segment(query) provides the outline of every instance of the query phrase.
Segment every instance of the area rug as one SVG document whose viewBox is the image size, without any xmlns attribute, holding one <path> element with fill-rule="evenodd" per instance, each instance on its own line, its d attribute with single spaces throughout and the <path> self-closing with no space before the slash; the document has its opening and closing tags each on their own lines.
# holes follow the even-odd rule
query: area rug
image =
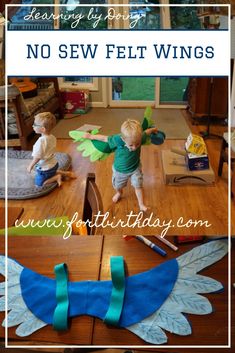
<svg viewBox="0 0 235 353">
<path fill-rule="evenodd" d="M 74 130 L 85 124 L 102 125 L 101 132 L 102 134 L 109 135 L 119 133 L 121 124 L 127 119 L 134 119 L 142 121 L 145 109 L 140 108 L 136 109 L 124 108 L 119 109 L 109 108 L 93 108 L 86 114 L 78 116 L 76 114 L 74 118 L 70 114 L 69 119 L 66 118 L 59 121 L 51 133 L 60 139 L 68 139 L 70 138 L 68 134 L 70 130 Z M 190 130 L 180 109 L 153 109 L 153 115 L 152 117 L 158 129 L 164 131 L 167 139 L 186 139 L 190 132 Z"/>
<path fill-rule="evenodd" d="M 8 170 L 7 174 L 8 182 L 8 199 L 30 199 L 39 197 L 43 196 L 47 194 L 57 187 L 57 182 L 45 186 L 39 187 L 34 186 L 34 174 L 33 172 L 29 174 L 27 171 L 27 167 L 32 159 L 32 152 L 28 151 L 8 150 Z M 5 198 L 5 150 L 0 150 L 0 198 L 3 199 Z M 60 170 L 66 170 L 70 167 L 71 163 L 71 159 L 69 155 L 65 153 L 56 153 L 56 157 L 58 161 Z"/>
</svg>

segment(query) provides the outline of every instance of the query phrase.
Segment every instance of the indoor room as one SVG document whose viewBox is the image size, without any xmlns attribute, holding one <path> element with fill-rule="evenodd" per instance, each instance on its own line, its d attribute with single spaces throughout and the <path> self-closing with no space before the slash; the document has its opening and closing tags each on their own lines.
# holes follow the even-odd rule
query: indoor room
<svg viewBox="0 0 235 353">
<path fill-rule="evenodd" d="M 83 219 L 89 174 L 93 174 L 93 181 L 97 188 L 97 204 L 101 214 L 93 231 L 104 234 L 120 234 L 123 225 L 128 224 L 128 232 L 135 234 L 138 224 L 144 234 L 175 234 L 175 225 L 179 234 L 194 234 L 205 235 L 226 234 L 228 230 L 228 184 L 232 182 L 231 193 L 231 208 L 234 212 L 234 172 L 229 173 L 228 160 L 230 155 L 232 170 L 234 162 L 234 151 L 228 152 L 229 81 L 227 77 L 188 77 L 175 76 L 153 77 L 100 77 L 68 76 L 66 77 L 8 77 L 8 98 L 7 141 L 9 157 L 8 163 L 8 207 L 18 207 L 18 215 L 22 221 L 26 222 L 33 219 L 38 221 L 65 216 L 69 219 Z M 89 155 L 89 151 L 78 151 L 81 141 L 75 142 L 70 132 L 79 129 L 85 132 L 95 131 L 100 134 L 109 136 L 119 133 L 122 123 L 128 119 L 134 119 L 142 123 L 146 115 L 151 118 L 152 126 L 164 134 L 164 138 L 141 147 L 141 159 L 144 176 L 144 195 L 146 207 L 143 215 L 138 215 L 141 209 L 132 186 L 128 184 L 119 202 L 113 202 L 112 174 L 113 154 L 95 158 Z M 140 8 L 131 6 L 129 16 L 111 20 L 105 12 L 107 8 L 95 9 L 96 17 L 100 16 L 95 28 L 127 28 L 134 19 L 139 19 L 135 24 L 140 29 L 189 29 L 226 29 L 228 25 L 227 7 L 185 7 L 182 14 L 176 6 L 166 10 L 150 6 Z M 37 139 L 33 126 L 35 114 L 51 111 L 56 117 L 56 125 L 51 132 L 57 139 L 57 150 L 62 168 L 72 170 L 75 177 L 58 188 L 56 182 L 40 188 L 34 186 L 34 174 L 26 171 L 31 158 L 33 145 Z M 32 29 L 37 25 L 41 28 L 64 28 L 63 16 L 60 21 L 51 19 L 51 8 L 46 8 L 47 20 L 29 20 L 24 23 L 23 19 L 31 13 L 35 2 L 31 0 L 32 6 L 10 8 L 8 16 L 8 26 L 15 30 L 25 28 Z M 1 73 L 1 145 L 4 149 L 5 131 L 4 44 L 2 46 Z M 231 121 L 234 126 L 234 59 L 231 59 Z M 197 138 L 203 146 L 198 159 L 189 161 L 190 150 Z M 192 48 L 183 48 L 177 55 L 196 55 Z M 64 6 L 60 10 L 68 15 L 72 13 L 74 6 Z M 0 188 L 3 208 L 5 195 L 3 177 Z M 81 20 L 82 28 L 93 28 L 92 23 Z M 2 148 L 1 173 L 4 174 L 4 152 Z M 9 226 L 15 225 L 14 214 L 13 221 Z M 16 171 L 21 171 L 16 179 Z M 232 4 L 232 17 L 235 9 Z"/>
<path fill-rule="evenodd" d="M 234 324 L 234 303 L 235 165 L 235 1 L 169 0 L 2 0 L 0 8 L 0 352 L 34 352 L 83 353 L 97 351 L 104 353 L 168 352 L 203 353 L 211 347 L 215 353 L 232 351 Z M 59 38 L 58 57 L 64 65 L 57 65 L 49 38 L 54 35 Z M 107 38 L 104 54 L 108 66 L 101 65 L 97 58 L 102 37 Z M 215 44 L 229 50 L 218 50 L 222 65 L 208 65 L 217 53 Z M 155 61 L 143 66 L 149 52 L 148 42 L 154 38 L 152 49 Z M 31 41 L 26 44 L 23 64 L 20 44 L 29 36 Z M 182 46 L 174 43 L 183 33 L 189 36 Z M 168 44 L 163 41 L 166 32 L 171 36 Z M 119 40 L 136 39 L 123 46 Z M 209 36 L 214 46 L 204 44 Z M 179 64 L 167 66 L 171 59 Z M 196 71 L 192 61 L 201 69 Z M 197 36 L 197 44 L 190 41 Z M 158 73 L 158 64 L 164 74 Z M 108 61 L 113 63 L 110 71 Z M 166 67 L 160 60 L 165 59 Z"/>
</svg>

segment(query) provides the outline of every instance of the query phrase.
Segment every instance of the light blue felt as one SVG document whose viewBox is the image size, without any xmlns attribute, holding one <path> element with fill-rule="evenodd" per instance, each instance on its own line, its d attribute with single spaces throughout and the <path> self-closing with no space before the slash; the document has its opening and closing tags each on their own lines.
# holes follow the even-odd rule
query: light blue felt
<svg viewBox="0 0 235 353">
<path fill-rule="evenodd" d="M 160 307 L 168 297 L 172 290 L 177 279 L 178 273 L 178 264 L 176 259 L 172 259 L 148 271 L 132 276 L 125 278 L 125 285 L 126 289 L 122 313 L 119 322 L 119 326 L 124 327 L 137 323 L 150 315 Z M 69 304 L 69 317 L 81 315 L 88 315 L 97 317 L 103 320 L 107 312 L 110 301 L 112 289 L 112 281 L 84 281 L 80 282 L 68 282 Z M 25 267 L 21 274 L 20 283 L 21 284 L 22 296 L 28 308 L 33 312 L 36 317 L 49 324 L 53 323 L 53 315 L 56 305 L 56 284 L 55 280 L 47 278 L 28 269 Z"/>
</svg>

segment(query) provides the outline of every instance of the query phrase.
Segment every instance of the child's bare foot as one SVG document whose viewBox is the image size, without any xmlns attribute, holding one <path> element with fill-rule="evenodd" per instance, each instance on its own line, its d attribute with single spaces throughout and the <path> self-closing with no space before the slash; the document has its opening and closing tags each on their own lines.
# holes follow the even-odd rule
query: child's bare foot
<svg viewBox="0 0 235 353">
<path fill-rule="evenodd" d="M 56 181 L 59 187 L 61 187 L 62 183 L 62 177 L 59 173 L 57 176 L 56 174 Z"/>
<path fill-rule="evenodd" d="M 60 170 L 58 169 L 56 174 L 59 175 L 60 175 L 65 179 L 73 179 L 77 178 L 76 174 L 74 172 L 70 171 L 66 171 Z"/>
<path fill-rule="evenodd" d="M 48 185 L 46 184 L 50 184 L 54 182 L 58 182 L 57 183 L 59 187 L 62 185 L 62 176 L 59 174 L 57 174 L 51 178 L 47 179 L 43 184 L 43 186 Z"/>
<path fill-rule="evenodd" d="M 116 203 L 121 199 L 122 193 L 118 192 L 113 196 L 112 200 L 115 204 Z"/>
<path fill-rule="evenodd" d="M 140 209 L 140 211 L 146 212 L 149 208 L 150 207 L 148 207 L 143 204 L 144 205 L 139 205 Z"/>
<path fill-rule="evenodd" d="M 75 173 L 73 172 L 68 172 L 68 177 L 72 179 L 76 179 L 77 177 Z"/>
</svg>

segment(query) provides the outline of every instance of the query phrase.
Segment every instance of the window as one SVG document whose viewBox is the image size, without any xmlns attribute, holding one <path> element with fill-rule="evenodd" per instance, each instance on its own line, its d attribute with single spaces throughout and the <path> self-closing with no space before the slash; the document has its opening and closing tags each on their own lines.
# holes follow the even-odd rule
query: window
<svg viewBox="0 0 235 353">
<path fill-rule="evenodd" d="M 107 18 L 105 21 L 105 17 L 109 8 L 96 6 L 95 5 L 105 4 L 108 1 L 104 0 L 56 0 L 61 4 L 68 4 L 68 6 L 64 6 L 59 8 L 59 13 L 65 15 L 61 18 L 59 26 L 60 29 L 76 29 L 72 23 L 75 20 L 64 20 L 64 18 L 72 13 L 74 16 L 79 15 L 83 15 L 85 16 L 78 21 L 80 31 L 83 30 L 90 29 L 88 30 L 96 29 L 98 30 L 107 29 L 108 25 Z M 84 4 L 84 6 L 76 7 L 76 3 L 80 5 Z M 88 20 L 88 15 L 93 19 L 94 20 Z M 95 6 L 90 7 L 85 4 L 90 4 Z"/>
<path fill-rule="evenodd" d="M 9 24 L 9 28 L 12 29 L 21 29 L 26 30 L 39 29 L 51 29 L 55 26 L 54 25 L 53 19 L 47 19 L 49 20 L 41 19 L 37 20 L 37 21 L 28 19 L 30 20 L 25 21 L 24 17 L 30 15 L 31 12 L 33 8 L 36 8 L 36 12 L 40 13 L 46 13 L 48 17 L 53 13 L 53 7 L 50 6 L 46 7 L 37 7 L 36 4 L 52 4 L 55 2 L 52 0 L 22 0 L 22 4 L 27 4 L 33 6 L 18 7 L 14 8 L 13 6 L 11 9 L 14 14 L 11 18 L 11 22 Z"/>
<path fill-rule="evenodd" d="M 130 3 L 130 8 L 129 12 L 132 18 L 134 18 L 140 15 L 140 19 L 137 23 L 133 29 L 143 29 L 141 30 L 151 29 L 153 30 L 160 29 L 160 8 L 151 6 L 151 4 L 159 4 L 159 1 L 131 0 Z M 145 5 L 147 6 L 140 7 L 135 5 Z"/>
<path fill-rule="evenodd" d="M 66 89 L 71 88 L 79 88 L 88 89 L 93 91 L 97 91 L 98 89 L 98 78 L 77 76 L 70 77 L 72 76 L 68 76 L 66 77 L 62 77 L 58 78 L 60 88 Z"/>
<path fill-rule="evenodd" d="M 179 77 L 175 76 L 177 77 L 161 77 L 160 80 L 160 105 L 163 104 L 184 104 L 187 100 L 188 88 L 187 90 L 189 79 L 188 77 Z"/>
<path fill-rule="evenodd" d="M 67 16 L 72 12 L 75 16 L 81 14 L 85 16 L 79 22 L 79 29 L 84 30 L 88 29 L 90 30 L 94 29 L 98 30 L 107 29 L 108 25 L 108 21 L 105 18 L 108 8 L 104 7 L 95 6 L 95 4 L 105 4 L 107 0 L 79 0 L 59 0 L 59 4 L 68 4 L 68 6 L 64 6 L 59 8 L 60 14 L 64 14 L 63 19 Z M 90 90 L 94 91 L 98 90 L 98 78 L 86 77 L 79 77 L 75 76 L 73 77 L 69 77 L 59 78 L 59 84 L 61 88 L 86 88 Z M 73 27 L 72 20 L 67 20 L 61 19 L 59 24 L 59 28 L 65 30 L 69 29 L 69 30 L 73 29 L 76 30 L 76 26 Z M 76 4 L 83 4 L 84 2 L 84 6 L 78 7 L 76 9 Z M 87 19 L 89 14 L 94 20 L 90 21 Z M 94 7 L 85 6 L 85 4 L 94 4 Z"/>
<path fill-rule="evenodd" d="M 170 16 L 171 28 L 174 29 L 200 29 L 201 27 L 201 23 L 197 15 L 198 7 L 176 7 L 172 6 L 170 9 Z M 184 3 L 185 5 L 190 4 L 195 4 L 199 2 L 196 0 L 185 0 Z M 170 0 L 169 3 L 172 4 L 178 4 L 181 2 L 177 0 Z"/>
</svg>

